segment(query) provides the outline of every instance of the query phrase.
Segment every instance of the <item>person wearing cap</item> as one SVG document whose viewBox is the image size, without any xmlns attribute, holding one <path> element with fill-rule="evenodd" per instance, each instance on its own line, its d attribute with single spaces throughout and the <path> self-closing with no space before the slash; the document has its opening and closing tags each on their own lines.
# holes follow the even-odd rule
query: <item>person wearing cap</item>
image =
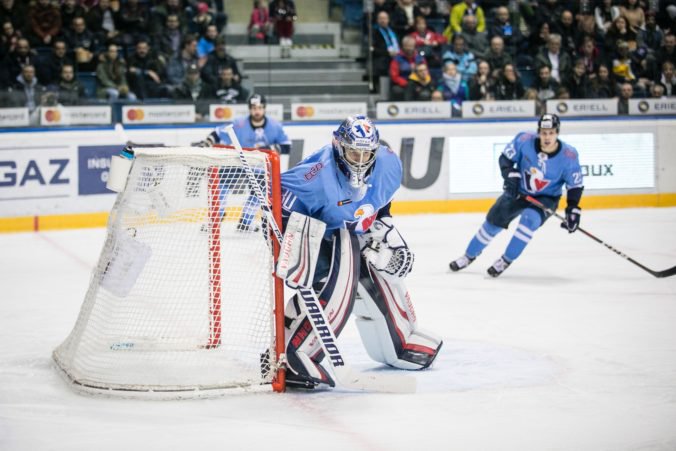
<svg viewBox="0 0 676 451">
<path fill-rule="evenodd" d="M 535 232 L 549 217 L 544 210 L 529 202 L 526 197 L 533 197 L 551 211 L 556 211 L 565 184 L 567 193 L 566 220 L 560 225 L 571 233 L 577 230 L 580 222 L 581 210 L 579 206 L 583 190 L 583 177 L 576 149 L 559 139 L 560 123 L 559 116 L 552 114 L 544 114 L 539 119 L 537 133 L 529 132 L 521 132 L 506 146 L 498 160 L 503 179 L 503 194 L 498 198 L 489 211 L 483 224 L 471 240 L 464 254 L 450 263 L 450 269 L 455 272 L 463 269 L 471 264 L 498 233 L 507 228 L 514 219 L 520 216 L 519 224 L 504 253 L 487 271 L 490 276 L 497 277 L 520 255 L 533 237 Z"/>
<path fill-rule="evenodd" d="M 214 86 L 202 80 L 200 74 L 200 69 L 196 63 L 192 63 L 187 67 L 185 76 L 181 84 L 173 91 L 172 96 L 175 100 L 184 101 L 195 104 L 197 119 L 200 119 L 208 113 L 208 103 L 214 96 L 215 89 Z"/>
</svg>

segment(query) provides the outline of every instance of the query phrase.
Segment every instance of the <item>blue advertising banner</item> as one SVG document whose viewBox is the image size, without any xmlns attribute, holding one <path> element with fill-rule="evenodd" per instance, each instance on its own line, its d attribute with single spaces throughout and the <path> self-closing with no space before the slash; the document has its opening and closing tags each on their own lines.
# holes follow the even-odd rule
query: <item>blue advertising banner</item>
<svg viewBox="0 0 676 451">
<path fill-rule="evenodd" d="M 106 184 L 108 177 L 110 166 L 111 157 L 120 153 L 121 149 L 121 145 L 104 145 L 100 146 L 78 146 L 78 166 L 79 180 L 78 191 L 79 195 L 108 194 L 115 194 L 106 188 Z"/>
</svg>

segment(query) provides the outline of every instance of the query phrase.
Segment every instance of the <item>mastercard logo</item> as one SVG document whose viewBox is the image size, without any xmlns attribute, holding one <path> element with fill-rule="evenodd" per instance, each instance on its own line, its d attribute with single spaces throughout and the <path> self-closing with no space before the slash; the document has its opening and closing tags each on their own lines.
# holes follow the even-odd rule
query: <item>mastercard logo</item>
<svg viewBox="0 0 676 451">
<path fill-rule="evenodd" d="M 143 120 L 145 115 L 143 109 L 138 108 L 136 109 L 131 109 L 127 111 L 127 117 L 130 121 L 139 120 Z"/>
<path fill-rule="evenodd" d="M 300 106 L 296 109 L 296 113 L 298 117 L 309 117 L 307 118 L 314 116 L 315 112 L 313 107 L 309 106 Z"/>
<path fill-rule="evenodd" d="M 228 119 L 232 117 L 232 109 L 228 107 L 219 107 L 214 110 L 214 116 L 218 119 Z"/>
<path fill-rule="evenodd" d="M 58 110 L 50 109 L 45 112 L 45 118 L 47 122 L 60 122 L 61 118 L 61 112 Z"/>
</svg>

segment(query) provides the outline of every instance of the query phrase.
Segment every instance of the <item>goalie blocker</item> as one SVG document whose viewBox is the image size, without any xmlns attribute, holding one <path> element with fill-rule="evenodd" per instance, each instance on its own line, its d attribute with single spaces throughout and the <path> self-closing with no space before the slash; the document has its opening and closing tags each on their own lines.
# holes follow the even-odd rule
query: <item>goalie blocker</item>
<svg viewBox="0 0 676 451">
<path fill-rule="evenodd" d="M 336 230 L 329 239 L 321 239 L 323 231 L 309 224 L 316 221 L 294 212 L 287 224 L 277 275 L 286 279 L 288 285 L 295 288 L 314 281 L 313 287 L 336 335 L 340 334 L 353 310 L 357 316 L 357 326 L 368 355 L 376 361 L 400 369 L 413 370 L 427 368 L 432 364 L 442 345 L 441 337 L 417 329 L 415 313 L 403 279 L 411 269 L 413 257 L 406 244 L 393 226 L 389 217 L 376 220 L 372 226 L 373 232 L 364 234 L 361 239 L 347 229 Z M 287 385 L 313 389 L 317 384 L 335 385 L 331 375 L 321 363 L 325 355 L 319 340 L 315 337 L 308 317 L 302 307 L 303 298 L 297 294 L 289 302 L 285 310 L 286 352 L 289 368 L 287 372 Z M 312 251 L 319 244 L 319 253 Z"/>
</svg>

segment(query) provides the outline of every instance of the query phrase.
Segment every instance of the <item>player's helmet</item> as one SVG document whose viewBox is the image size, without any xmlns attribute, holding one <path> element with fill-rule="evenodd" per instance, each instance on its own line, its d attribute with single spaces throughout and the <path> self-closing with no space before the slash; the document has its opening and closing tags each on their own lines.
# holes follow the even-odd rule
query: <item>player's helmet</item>
<svg viewBox="0 0 676 451">
<path fill-rule="evenodd" d="M 334 140 L 334 152 L 338 166 L 345 175 L 349 178 L 351 187 L 361 188 L 375 161 L 377 151 L 379 147 L 379 133 L 372 121 L 364 115 L 351 116 L 344 120 L 333 134 Z"/>
<path fill-rule="evenodd" d="M 249 97 L 248 102 L 248 104 L 249 108 L 255 105 L 260 105 L 265 106 L 266 104 L 266 97 L 260 94 L 253 94 Z"/>
<path fill-rule="evenodd" d="M 560 127 L 560 120 L 558 116 L 554 114 L 543 114 L 538 121 L 538 134 L 541 129 L 556 129 L 556 132 L 559 133 Z"/>
</svg>

